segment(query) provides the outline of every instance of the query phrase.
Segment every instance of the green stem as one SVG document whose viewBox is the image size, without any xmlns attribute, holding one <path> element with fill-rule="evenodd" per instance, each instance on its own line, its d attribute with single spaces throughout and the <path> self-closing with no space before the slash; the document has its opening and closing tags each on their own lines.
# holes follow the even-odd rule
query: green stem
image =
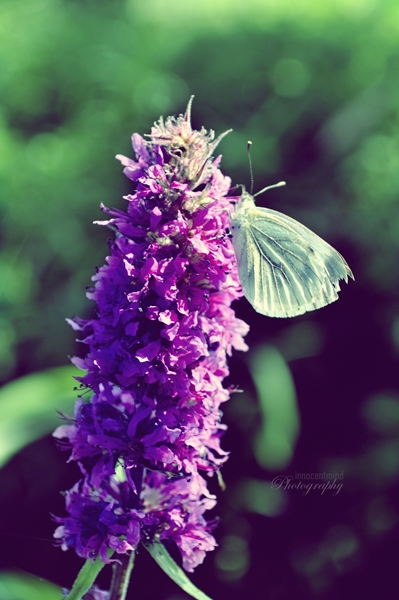
<svg viewBox="0 0 399 600">
<path fill-rule="evenodd" d="M 120 557 L 118 557 L 118 562 L 113 563 L 113 573 L 110 590 L 109 600 L 125 600 L 132 570 L 134 565 L 135 554 L 134 551 L 129 554 L 124 554 Z"/>
</svg>

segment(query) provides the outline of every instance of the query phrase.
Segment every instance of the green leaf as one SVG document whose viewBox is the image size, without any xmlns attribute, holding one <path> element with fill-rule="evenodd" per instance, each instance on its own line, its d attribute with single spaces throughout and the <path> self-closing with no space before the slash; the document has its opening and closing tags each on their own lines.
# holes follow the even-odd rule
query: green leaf
<svg viewBox="0 0 399 600">
<path fill-rule="evenodd" d="M 73 389 L 75 384 L 72 377 L 83 373 L 75 367 L 69 366 L 57 367 L 28 375 L 3 386 L 0 390 L 0 469 L 17 452 L 26 445 L 47 434 L 62 423 L 56 410 L 71 411 L 76 398 Z"/>
<path fill-rule="evenodd" d="M 210 600 L 212 599 L 196 587 L 188 578 L 184 572 L 175 562 L 161 543 L 157 543 L 151 544 L 143 543 L 144 546 L 162 569 L 177 585 L 188 594 L 197 600 Z"/>
<path fill-rule="evenodd" d="M 295 387 L 289 367 L 281 354 L 275 347 L 268 345 L 263 345 L 250 353 L 250 370 L 258 393 L 259 405 L 262 419 L 256 436 L 253 443 L 253 448 L 258 464 L 267 469 L 278 470 L 285 468 L 291 461 L 300 426 Z"/>
<path fill-rule="evenodd" d="M 45 580 L 36 577 L 23 574 L 18 574 L 10 572 L 2 572 L 0 575 L 0 598 L 5 600 L 60 600 L 61 595 L 61 591 L 59 587 Z"/>
<path fill-rule="evenodd" d="M 104 564 L 98 556 L 94 562 L 87 560 L 80 571 L 70 591 L 65 600 L 80 600 L 84 594 L 88 591 L 95 581 L 99 573 L 104 566 Z M 109 556 L 113 555 L 113 551 L 108 551 Z"/>
</svg>

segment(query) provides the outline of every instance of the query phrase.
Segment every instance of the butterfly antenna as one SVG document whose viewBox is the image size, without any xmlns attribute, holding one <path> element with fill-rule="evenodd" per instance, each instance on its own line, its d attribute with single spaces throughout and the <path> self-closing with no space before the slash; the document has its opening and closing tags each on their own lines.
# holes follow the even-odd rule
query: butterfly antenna
<svg viewBox="0 0 399 600">
<path fill-rule="evenodd" d="M 286 183 L 285 181 L 281 181 L 277 183 L 266 187 L 261 190 L 252 196 L 255 197 L 270 189 L 271 189 L 284 186 L 286 185 Z"/>
<path fill-rule="evenodd" d="M 250 173 L 250 179 L 251 183 L 250 190 L 250 195 L 252 195 L 253 191 L 254 180 L 253 173 L 252 161 L 250 153 L 252 143 L 253 142 L 249 141 L 247 143 L 247 151 L 249 163 Z"/>
</svg>

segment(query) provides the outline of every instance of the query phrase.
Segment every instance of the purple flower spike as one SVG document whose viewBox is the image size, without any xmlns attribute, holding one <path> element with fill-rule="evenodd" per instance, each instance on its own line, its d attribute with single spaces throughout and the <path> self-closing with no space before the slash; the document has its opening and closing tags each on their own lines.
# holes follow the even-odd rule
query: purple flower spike
<svg viewBox="0 0 399 600">
<path fill-rule="evenodd" d="M 56 537 L 63 550 L 72 547 L 81 557 L 107 559 L 107 547 L 122 553 L 135 549 L 140 540 L 174 542 L 181 552 L 184 569 L 192 571 L 216 545 L 210 531 L 214 525 L 204 520 L 203 513 L 216 504 L 199 472 L 211 476 L 227 460 L 227 453 L 220 448 L 220 438 L 225 427 L 220 422 L 220 404 L 228 400 L 229 392 L 222 383 L 228 372 L 226 358 L 234 349 L 247 351 L 244 339 L 249 327 L 236 317 L 230 305 L 242 295 L 232 243 L 225 233 L 234 199 L 226 197 L 231 181 L 219 171 L 220 157 L 214 160 L 212 154 L 225 133 L 214 140 L 214 132 L 192 130 L 190 122 L 191 99 L 185 114 L 156 122 L 147 141 L 137 134 L 132 137 L 135 160 L 118 155 L 126 175 L 135 183 L 135 192 L 127 196 L 127 212 L 102 207 L 108 218 L 98 224 L 110 226 L 116 233 L 110 245 L 111 254 L 93 278 L 94 286 L 86 295 L 96 303 L 97 317 L 87 320 L 75 317 L 70 323 L 88 349 L 85 358 L 73 358 L 72 362 L 88 373 L 79 378 L 82 388 L 91 392 L 77 400 L 74 417 L 55 431 L 54 435 L 71 453 L 70 460 L 77 461 L 84 477 L 66 496 L 68 517 L 60 519 Z"/>
</svg>

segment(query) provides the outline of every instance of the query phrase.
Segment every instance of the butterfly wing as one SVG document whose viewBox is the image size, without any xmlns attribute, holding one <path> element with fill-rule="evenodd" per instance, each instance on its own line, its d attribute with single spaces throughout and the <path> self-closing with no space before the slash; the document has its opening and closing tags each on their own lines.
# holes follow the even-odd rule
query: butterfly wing
<svg viewBox="0 0 399 600">
<path fill-rule="evenodd" d="M 340 289 L 339 283 L 340 279 L 348 280 L 348 276 L 353 277 L 351 270 L 342 256 L 331 246 L 310 230 L 295 220 L 274 210 L 258 207 L 244 198 L 245 202 L 238 206 L 232 220 L 233 242 L 238 265 L 238 270 L 244 294 L 257 312 L 272 317 L 293 317 L 322 307 L 336 300 Z"/>
</svg>

